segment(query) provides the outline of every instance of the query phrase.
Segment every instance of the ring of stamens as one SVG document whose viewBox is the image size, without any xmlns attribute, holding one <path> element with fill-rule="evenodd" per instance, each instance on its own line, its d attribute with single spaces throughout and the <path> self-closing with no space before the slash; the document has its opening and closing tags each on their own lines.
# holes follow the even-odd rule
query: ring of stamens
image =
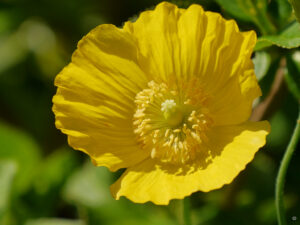
<svg viewBox="0 0 300 225">
<path fill-rule="evenodd" d="M 213 122 L 209 115 L 208 104 L 209 100 L 208 96 L 204 94 L 197 81 L 192 81 L 185 85 L 179 88 L 171 88 L 164 83 L 158 84 L 153 81 L 148 83 L 148 87 L 137 94 L 135 101 L 137 107 L 133 119 L 134 131 L 137 135 L 137 139 L 143 149 L 149 150 L 151 157 L 159 159 L 164 162 L 177 163 L 185 163 L 195 159 L 201 150 L 201 145 L 206 142 L 207 138 L 205 133 L 212 126 Z"/>
</svg>

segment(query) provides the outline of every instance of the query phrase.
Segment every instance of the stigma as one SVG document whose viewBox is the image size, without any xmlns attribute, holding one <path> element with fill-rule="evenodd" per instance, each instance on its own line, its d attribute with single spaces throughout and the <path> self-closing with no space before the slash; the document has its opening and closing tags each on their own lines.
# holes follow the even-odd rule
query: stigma
<svg viewBox="0 0 300 225">
<path fill-rule="evenodd" d="M 179 108 L 173 99 L 166 99 L 161 105 L 161 110 L 166 121 L 170 126 L 175 127 L 181 124 L 183 120 L 183 114 L 181 111 L 180 106 Z"/>
</svg>

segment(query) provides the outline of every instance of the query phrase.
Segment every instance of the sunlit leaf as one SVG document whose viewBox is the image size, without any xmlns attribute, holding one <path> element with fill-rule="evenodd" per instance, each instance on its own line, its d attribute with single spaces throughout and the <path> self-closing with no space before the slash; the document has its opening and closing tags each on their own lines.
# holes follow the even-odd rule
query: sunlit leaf
<svg viewBox="0 0 300 225">
<path fill-rule="evenodd" d="M 101 167 L 97 167 L 93 166 L 89 161 L 83 168 L 81 168 L 69 178 L 63 191 L 63 197 L 68 201 L 76 204 L 81 205 L 92 208 L 96 208 L 106 203 L 107 201 L 112 199 L 109 191 L 110 179 L 110 174 L 107 168 Z"/>
<path fill-rule="evenodd" d="M 255 68 L 255 73 L 258 80 L 260 80 L 266 75 L 269 68 L 271 64 L 271 58 L 269 54 L 265 52 L 256 52 L 255 55 L 254 59 L 253 57 L 253 61 Z"/>
<path fill-rule="evenodd" d="M 279 35 L 265 36 L 260 37 L 255 47 L 255 50 L 259 50 L 270 46 L 275 45 L 282 48 L 287 48 L 287 49 L 299 47 L 300 45 L 300 24 L 296 21 L 293 23 Z"/>
<path fill-rule="evenodd" d="M 26 47 L 24 45 L 19 39 L 19 33 L 15 33 L 11 35 L 0 36 L 0 76 L 3 71 L 4 71 L 13 66 L 17 64 L 25 58 L 27 51 Z"/>
</svg>

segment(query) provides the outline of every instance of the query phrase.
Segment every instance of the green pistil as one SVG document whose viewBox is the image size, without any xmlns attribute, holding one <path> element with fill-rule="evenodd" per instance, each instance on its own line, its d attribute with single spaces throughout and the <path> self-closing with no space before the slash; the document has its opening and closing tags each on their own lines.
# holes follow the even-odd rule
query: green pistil
<svg viewBox="0 0 300 225">
<path fill-rule="evenodd" d="M 174 100 L 165 100 L 161 105 L 161 110 L 166 121 L 171 127 L 175 127 L 182 123 L 183 119 L 183 114 L 181 110 L 176 104 Z"/>
</svg>

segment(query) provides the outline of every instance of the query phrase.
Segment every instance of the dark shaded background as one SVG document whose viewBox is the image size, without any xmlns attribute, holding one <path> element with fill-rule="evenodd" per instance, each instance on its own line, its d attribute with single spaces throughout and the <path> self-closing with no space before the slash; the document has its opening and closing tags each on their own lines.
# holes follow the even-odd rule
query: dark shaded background
<svg viewBox="0 0 300 225">
<path fill-rule="evenodd" d="M 168 207 L 155 206 L 151 203 L 143 204 L 134 204 L 125 199 L 118 201 L 113 200 L 109 192 L 109 186 L 121 173 L 112 174 L 105 168 L 97 168 L 92 165 L 86 155 L 72 150 L 67 146 L 66 139 L 54 126 L 54 116 L 51 110 L 52 104 L 51 100 L 56 91 L 53 82 L 56 75 L 69 61 L 78 41 L 95 26 L 104 23 L 110 23 L 120 26 L 128 19 L 133 19 L 142 11 L 153 7 L 160 1 L 144 0 L 76 0 L 1 0 L 0 5 L 0 224 L 7 225 L 82 225 L 115 224 L 122 225 L 147 224 L 156 225 L 181 224 L 181 202 L 174 199 Z M 271 122 L 272 131 L 267 144 L 256 156 L 253 162 L 230 184 L 221 189 L 207 193 L 196 193 L 192 195 L 192 217 L 194 224 L 215 224 L 276 225 L 274 201 L 274 192 L 275 178 L 280 161 L 293 129 L 297 113 L 297 103 L 288 92 L 283 83 L 280 95 L 266 117 Z M 292 160 L 287 176 L 286 195 L 287 213 L 289 224 L 300 225 L 300 177 L 299 148 Z M 268 93 L 275 76 L 281 52 L 274 47 L 268 50 L 271 62 L 264 77 L 260 81 L 263 91 L 263 99 Z M 233 16 L 212 0 L 191 0 L 187 1 L 171 1 L 184 8 L 193 3 L 199 3 L 207 10 L 221 12 L 227 19 Z M 277 3 L 284 0 L 277 0 L 270 3 L 268 7 L 269 14 L 275 26 L 280 30 L 284 25 L 277 17 L 280 10 Z M 242 30 L 255 29 L 260 36 L 261 32 L 253 22 L 236 18 Z"/>
</svg>

